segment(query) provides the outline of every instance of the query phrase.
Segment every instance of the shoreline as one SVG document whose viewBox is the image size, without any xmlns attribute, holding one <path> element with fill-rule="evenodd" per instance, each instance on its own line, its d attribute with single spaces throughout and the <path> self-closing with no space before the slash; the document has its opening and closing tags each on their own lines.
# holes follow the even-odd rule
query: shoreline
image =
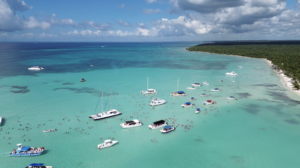
<svg viewBox="0 0 300 168">
<path fill-rule="evenodd" d="M 282 71 L 281 69 L 278 73 L 277 71 L 273 69 L 273 71 L 275 71 L 278 77 L 279 77 L 282 84 L 282 85 L 290 90 L 294 93 L 298 95 L 299 97 L 300 95 L 300 90 L 295 90 L 293 87 L 292 78 L 286 76 Z M 272 61 L 268 60 L 265 58 L 253 58 L 255 59 L 262 59 L 266 61 L 268 65 L 272 67 L 273 64 Z M 221 54 L 220 55 L 234 56 L 243 57 L 252 58 L 252 57 L 243 56 L 237 55 Z M 198 51 L 191 51 L 194 52 L 198 52 L 214 54 L 218 54 L 219 53 L 214 53 Z M 185 50 L 188 51 L 190 50 Z"/>
</svg>

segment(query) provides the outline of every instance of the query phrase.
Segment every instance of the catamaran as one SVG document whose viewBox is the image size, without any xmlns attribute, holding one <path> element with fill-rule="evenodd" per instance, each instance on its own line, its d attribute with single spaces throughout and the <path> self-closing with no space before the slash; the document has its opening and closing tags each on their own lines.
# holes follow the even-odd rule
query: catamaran
<svg viewBox="0 0 300 168">
<path fill-rule="evenodd" d="M 130 128 L 134 127 L 141 126 L 144 124 L 138 120 L 135 119 L 131 121 L 127 121 L 119 125 L 123 128 Z"/>
<path fill-rule="evenodd" d="M 119 115 L 123 114 L 122 113 L 115 109 L 112 109 L 112 90 L 111 93 L 111 110 L 109 110 L 105 112 L 104 113 L 103 106 L 103 89 L 102 91 L 102 113 L 97 113 L 99 114 L 89 116 L 89 118 L 93 118 L 94 120 L 94 121 L 108 118 L 113 117 Z M 96 108 L 97 110 L 97 105 Z"/>
<path fill-rule="evenodd" d="M 174 92 L 169 95 L 174 96 L 186 96 L 185 92 L 183 91 L 178 91 L 179 83 L 179 79 L 178 77 L 177 88 L 177 92 Z"/>
<path fill-rule="evenodd" d="M 17 144 L 18 148 L 17 150 L 15 149 L 9 154 L 12 156 L 36 156 L 40 155 L 44 152 L 45 148 L 44 147 L 36 148 L 28 146 L 22 146 L 22 144 Z"/>
<path fill-rule="evenodd" d="M 143 94 L 154 94 L 158 92 L 154 89 L 148 89 L 149 81 L 149 77 L 147 77 L 147 90 L 144 90 L 140 92 Z"/>
<path fill-rule="evenodd" d="M 99 150 L 105 148 L 110 147 L 118 143 L 118 141 L 113 141 L 109 139 L 107 140 L 105 140 L 104 143 L 98 144 L 98 148 Z"/>
<path fill-rule="evenodd" d="M 150 106 L 156 106 L 161 105 L 166 103 L 167 101 L 162 99 L 156 98 L 155 98 L 151 101 Z"/>
<path fill-rule="evenodd" d="M 153 124 L 148 126 L 150 129 L 156 129 L 167 125 L 168 123 L 164 120 L 158 120 L 160 121 L 153 122 Z"/>
</svg>

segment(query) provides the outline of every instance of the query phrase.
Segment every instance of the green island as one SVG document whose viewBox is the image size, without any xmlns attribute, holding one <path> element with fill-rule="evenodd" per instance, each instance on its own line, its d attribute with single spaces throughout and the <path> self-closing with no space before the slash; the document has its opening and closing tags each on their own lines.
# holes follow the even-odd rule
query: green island
<svg viewBox="0 0 300 168">
<path fill-rule="evenodd" d="M 219 54 L 234 55 L 249 57 L 254 58 L 264 58 L 271 61 L 274 64 L 273 67 L 277 72 L 282 70 L 286 76 L 291 77 L 293 81 L 294 88 L 298 90 L 300 89 L 299 83 L 300 79 L 300 41 L 225 41 L 223 42 L 218 42 L 206 43 L 191 47 L 186 49 L 189 51 L 195 51 L 213 53 Z"/>
</svg>

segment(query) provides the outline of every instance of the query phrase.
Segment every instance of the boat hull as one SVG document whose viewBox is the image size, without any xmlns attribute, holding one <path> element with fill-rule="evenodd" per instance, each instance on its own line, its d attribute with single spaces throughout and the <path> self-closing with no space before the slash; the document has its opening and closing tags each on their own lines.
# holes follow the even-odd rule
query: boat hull
<svg viewBox="0 0 300 168">
<path fill-rule="evenodd" d="M 98 118 L 94 118 L 90 116 L 89 118 L 93 118 L 95 120 L 93 121 L 100 120 L 108 118 L 116 116 L 123 114 L 121 113 L 119 114 L 118 114 L 111 116 L 102 117 Z"/>
<path fill-rule="evenodd" d="M 118 143 L 118 141 L 112 141 L 112 144 L 107 145 L 99 144 L 98 146 L 98 150 L 100 148 L 101 149 L 110 147 Z"/>
<path fill-rule="evenodd" d="M 25 157 L 36 156 L 38 156 L 42 154 L 44 152 L 41 152 L 37 153 L 27 153 L 15 154 L 11 154 L 11 156 Z"/>
<path fill-rule="evenodd" d="M 156 106 L 165 104 L 167 101 L 165 101 L 161 100 L 160 102 L 156 103 L 151 103 L 148 105 L 152 106 Z"/>
<path fill-rule="evenodd" d="M 175 131 L 176 128 L 174 128 L 172 129 L 167 131 L 161 130 L 159 131 L 164 134 L 165 134 L 169 133 L 173 131 Z"/>
<path fill-rule="evenodd" d="M 138 124 L 127 126 L 123 124 L 120 124 L 121 127 L 126 129 L 127 128 L 131 128 L 141 126 L 144 124 L 140 123 L 142 124 Z"/>
<path fill-rule="evenodd" d="M 157 129 L 165 126 L 169 123 L 164 123 L 166 124 L 163 124 L 159 126 L 154 127 L 151 125 L 147 126 L 151 129 Z"/>
</svg>

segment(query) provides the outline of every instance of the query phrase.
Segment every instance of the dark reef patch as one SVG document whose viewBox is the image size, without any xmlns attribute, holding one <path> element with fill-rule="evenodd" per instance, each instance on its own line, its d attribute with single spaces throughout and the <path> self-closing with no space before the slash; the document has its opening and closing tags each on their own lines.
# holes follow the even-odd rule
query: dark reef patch
<svg viewBox="0 0 300 168">
<path fill-rule="evenodd" d="M 270 84 L 264 83 L 266 84 L 256 84 L 251 86 L 257 86 L 270 87 L 277 87 L 279 85 L 274 84 Z"/>
<path fill-rule="evenodd" d="M 276 100 L 280 100 L 285 103 L 291 106 L 300 105 L 300 101 L 292 99 L 288 96 L 287 95 L 286 93 L 282 92 L 276 92 L 268 91 L 267 94 L 268 95 L 276 99 Z"/>
<path fill-rule="evenodd" d="M 290 120 L 285 120 L 287 123 L 296 125 L 300 124 L 298 123 L 300 122 L 294 119 L 288 119 Z"/>
<path fill-rule="evenodd" d="M 15 93 L 26 93 L 30 91 L 28 88 L 28 86 L 11 86 L 11 88 L 10 92 Z"/>
<path fill-rule="evenodd" d="M 244 164 L 245 162 L 246 161 L 242 158 L 237 156 L 231 156 L 231 159 L 237 164 Z"/>
<path fill-rule="evenodd" d="M 248 104 L 250 105 L 245 105 L 245 106 L 240 109 L 242 109 L 249 113 L 256 115 L 260 110 L 258 109 L 262 109 L 262 106 L 255 104 Z"/>
<path fill-rule="evenodd" d="M 65 87 L 61 88 L 57 88 L 53 89 L 53 91 L 62 90 L 67 90 L 72 91 L 76 93 L 87 93 L 92 94 L 96 96 L 100 96 L 98 95 L 102 94 L 102 92 L 98 90 L 91 88 L 87 87 L 79 88 L 74 88 Z M 103 92 L 103 96 L 105 97 L 106 96 L 110 96 L 110 93 L 108 92 Z M 114 92 L 113 91 L 112 95 L 118 95 L 118 93 Z"/>
<path fill-rule="evenodd" d="M 62 83 L 62 85 L 74 85 L 74 83 L 73 83 L 65 82 L 67 83 Z"/>
<path fill-rule="evenodd" d="M 253 95 L 250 95 L 252 94 L 247 93 L 235 93 L 240 97 L 247 98 Z"/>
</svg>

